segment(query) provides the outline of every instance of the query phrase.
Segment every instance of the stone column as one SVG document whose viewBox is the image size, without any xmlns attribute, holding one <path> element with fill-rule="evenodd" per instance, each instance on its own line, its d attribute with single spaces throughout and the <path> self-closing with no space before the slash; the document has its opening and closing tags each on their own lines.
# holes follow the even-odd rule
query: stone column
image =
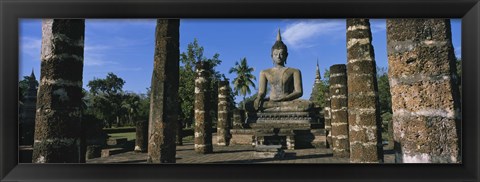
<svg viewBox="0 0 480 182">
<path fill-rule="evenodd" d="M 228 146 L 229 144 L 229 137 L 230 135 L 228 125 L 229 121 L 228 114 L 229 109 L 228 106 L 228 94 L 229 96 L 228 89 L 229 81 L 227 80 L 223 80 L 225 81 L 219 81 L 218 86 L 218 114 L 217 119 L 218 117 L 217 128 L 217 144 L 223 146 Z"/>
<path fill-rule="evenodd" d="M 350 155 L 348 132 L 348 124 L 347 101 L 347 85 L 346 64 L 338 64 L 330 67 L 330 74 L 331 114 L 331 129 L 333 157 L 337 157 L 348 158 Z"/>
<path fill-rule="evenodd" d="M 135 146 L 134 151 L 137 152 L 143 152 L 147 151 L 148 132 L 148 123 L 146 120 L 136 121 L 136 133 Z"/>
<path fill-rule="evenodd" d="M 454 52 L 451 40 L 450 19 L 387 19 L 387 35 L 390 89 L 392 97 L 393 122 L 396 157 L 396 162 L 411 163 L 460 163 L 459 136 L 461 117 L 459 103 L 459 92 L 456 83 L 455 61 Z"/>
<path fill-rule="evenodd" d="M 347 19 L 347 58 L 348 62 L 347 66 L 348 80 L 347 89 L 348 87 L 348 115 L 349 129 L 350 151 L 350 163 L 374 163 L 383 162 L 383 150 L 381 134 L 381 124 L 380 111 L 378 97 L 378 89 L 376 75 L 376 65 L 374 55 L 374 49 L 371 43 L 372 37 L 370 27 L 369 19 Z"/>
<path fill-rule="evenodd" d="M 325 99 L 324 116 L 325 125 L 326 137 L 327 147 L 330 148 L 332 148 L 332 144 L 331 127 L 331 110 L 330 95 L 328 91 L 326 92 L 325 93 Z"/>
<path fill-rule="evenodd" d="M 203 62 L 201 61 L 196 63 L 195 93 L 195 104 L 194 102 L 195 116 L 194 147 L 196 152 L 205 154 L 213 152 L 212 139 L 212 130 L 211 132 L 212 123 L 209 111 L 209 96 L 210 74 L 208 70 L 210 65 L 208 62 Z"/>
<path fill-rule="evenodd" d="M 85 21 L 82 19 L 43 19 L 42 24 L 41 70 L 40 82 L 37 100 L 34 140 L 32 162 L 35 163 L 79 163 L 85 154 L 81 148 L 81 111 L 83 60 L 84 48 L 84 35 Z"/>
<path fill-rule="evenodd" d="M 155 41 L 154 64 L 151 85 L 150 113 L 149 118 L 149 127 L 148 152 L 147 163 L 175 163 L 176 147 L 175 142 L 177 129 L 178 107 L 179 63 L 179 19 L 158 19 L 157 22 L 155 35 L 156 39 Z"/>
</svg>

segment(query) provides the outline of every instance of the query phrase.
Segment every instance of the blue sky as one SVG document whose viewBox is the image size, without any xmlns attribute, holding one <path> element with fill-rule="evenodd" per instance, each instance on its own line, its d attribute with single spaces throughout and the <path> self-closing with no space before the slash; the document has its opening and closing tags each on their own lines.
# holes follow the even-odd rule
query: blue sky
<svg viewBox="0 0 480 182">
<path fill-rule="evenodd" d="M 215 53 L 219 53 L 222 64 L 217 67 L 218 72 L 225 74 L 231 81 L 235 77 L 234 73 L 229 75 L 228 70 L 241 58 L 246 57 L 249 65 L 255 69 L 254 74 L 257 78 L 261 69 L 267 69 L 273 65 L 270 56 L 270 50 L 274 42 L 278 28 L 280 28 L 283 40 L 288 48 L 289 54 L 286 66 L 299 68 L 302 72 L 304 94 L 302 98 L 309 99 L 315 76 L 317 58 L 322 76 L 324 71 L 334 64 L 346 64 L 346 19 L 182 19 L 180 25 L 180 51 L 184 52 L 188 44 L 197 38 L 200 45 L 204 47 L 204 55 L 210 59 Z M 145 93 L 150 84 L 151 76 L 153 69 L 153 59 L 155 23 L 155 19 L 86 19 L 83 84 L 85 89 L 88 82 L 94 78 L 105 78 L 108 72 L 112 72 L 125 80 L 124 90 L 139 93 Z M 38 80 L 40 73 L 41 19 L 21 19 L 19 24 L 20 60 L 19 80 L 30 74 L 33 68 Z M 370 19 L 376 63 L 380 67 L 387 67 L 386 32 L 385 19 Z M 460 58 L 461 46 L 461 19 L 452 19 L 452 39 L 456 55 Z M 236 99 L 237 104 L 241 99 L 239 95 Z M 252 94 L 256 93 L 256 89 L 252 89 Z"/>
</svg>

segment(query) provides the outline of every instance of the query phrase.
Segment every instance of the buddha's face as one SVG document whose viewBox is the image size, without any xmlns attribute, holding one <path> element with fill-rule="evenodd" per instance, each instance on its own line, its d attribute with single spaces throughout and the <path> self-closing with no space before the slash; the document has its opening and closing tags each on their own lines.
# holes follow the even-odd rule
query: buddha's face
<svg viewBox="0 0 480 182">
<path fill-rule="evenodd" d="M 287 54 L 285 50 L 283 49 L 274 49 L 272 52 L 272 59 L 274 63 L 278 65 L 282 65 L 284 64 L 287 57 Z"/>
</svg>

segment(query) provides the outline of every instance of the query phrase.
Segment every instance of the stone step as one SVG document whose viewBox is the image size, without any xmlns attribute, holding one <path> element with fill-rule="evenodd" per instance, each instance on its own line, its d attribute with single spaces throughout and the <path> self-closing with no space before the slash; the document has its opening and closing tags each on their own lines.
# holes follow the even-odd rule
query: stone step
<svg viewBox="0 0 480 182">
<path fill-rule="evenodd" d="M 104 157 L 108 157 L 112 155 L 118 154 L 123 152 L 126 150 L 123 148 L 111 148 L 107 149 L 102 149 L 101 154 L 102 159 Z"/>
<path fill-rule="evenodd" d="M 257 145 L 255 148 L 254 157 L 263 158 L 272 158 L 279 159 L 284 157 L 285 155 L 285 153 L 283 149 L 282 150 L 282 145 Z"/>
<path fill-rule="evenodd" d="M 112 146 L 125 144 L 128 141 L 127 138 L 109 138 L 107 141 L 107 145 Z"/>
<path fill-rule="evenodd" d="M 276 152 L 280 150 L 282 150 L 282 145 L 259 145 L 255 146 L 255 151 L 264 152 Z"/>
</svg>

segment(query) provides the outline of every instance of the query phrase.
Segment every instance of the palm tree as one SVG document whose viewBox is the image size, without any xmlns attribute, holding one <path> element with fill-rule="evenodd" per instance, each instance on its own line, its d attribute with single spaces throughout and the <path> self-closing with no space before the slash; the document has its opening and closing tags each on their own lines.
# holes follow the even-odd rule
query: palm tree
<svg viewBox="0 0 480 182">
<path fill-rule="evenodd" d="M 241 94 L 243 97 L 243 101 L 245 101 L 245 97 L 246 95 L 251 93 L 250 86 L 254 86 L 252 87 L 255 88 L 255 85 L 252 80 L 256 80 L 256 78 L 252 73 L 254 70 L 254 68 L 248 66 L 246 58 L 244 56 L 244 58 L 240 60 L 240 64 L 237 60 L 234 67 L 230 68 L 229 73 L 234 73 L 234 71 L 237 75 L 237 76 L 232 82 L 234 85 L 234 91 L 235 95 L 237 95 Z M 243 102 L 243 109 L 245 109 L 245 102 Z"/>
</svg>

